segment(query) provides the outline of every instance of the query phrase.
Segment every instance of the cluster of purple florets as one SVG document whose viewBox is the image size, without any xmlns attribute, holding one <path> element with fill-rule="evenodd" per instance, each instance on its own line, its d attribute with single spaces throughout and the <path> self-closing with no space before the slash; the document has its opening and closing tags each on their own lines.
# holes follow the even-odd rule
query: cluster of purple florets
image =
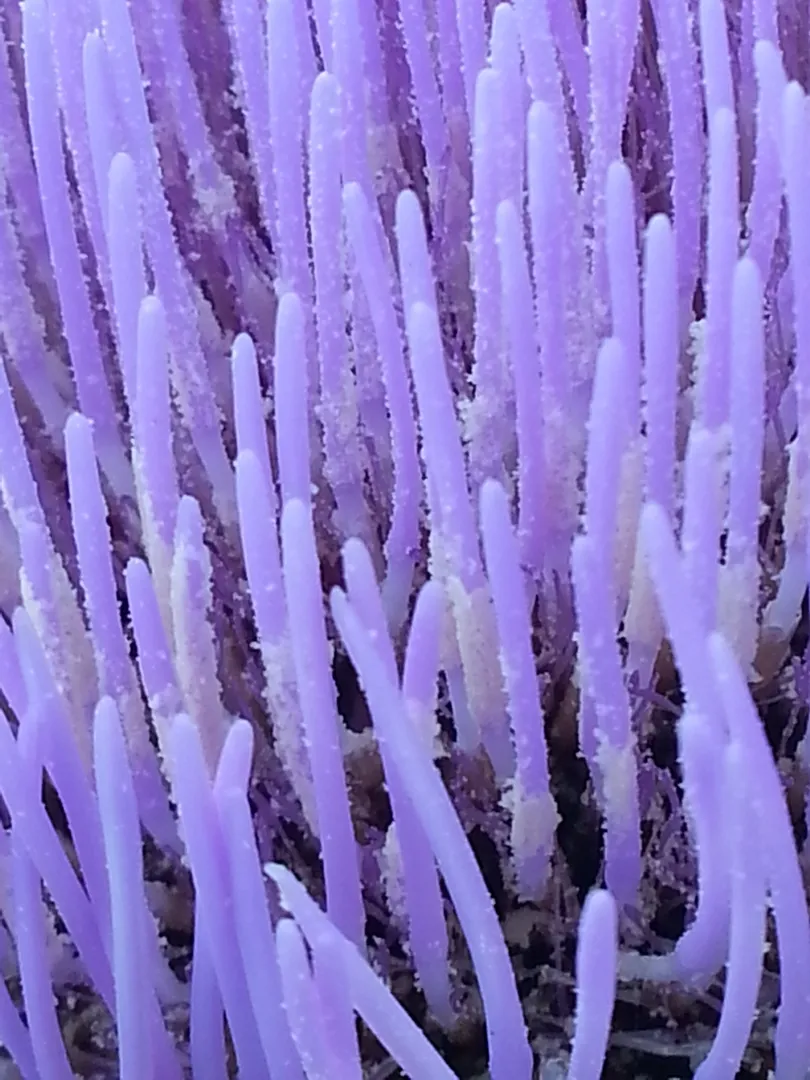
<svg viewBox="0 0 810 1080">
<path fill-rule="evenodd" d="M 0 0 L 0 848 L 0 1074 L 34 1080 L 119 1076 L 122 1080 L 379 1080 L 396 1074 L 419 1080 L 598 1080 L 599 1076 L 810 1077 L 810 924 L 806 887 L 810 754 L 804 603 L 810 564 L 810 19 L 801 0 Z"/>
</svg>

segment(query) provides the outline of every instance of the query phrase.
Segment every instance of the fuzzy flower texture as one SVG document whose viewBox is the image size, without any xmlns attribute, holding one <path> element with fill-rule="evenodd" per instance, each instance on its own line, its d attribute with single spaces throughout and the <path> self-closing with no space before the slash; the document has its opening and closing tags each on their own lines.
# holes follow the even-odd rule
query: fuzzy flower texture
<svg viewBox="0 0 810 1080">
<path fill-rule="evenodd" d="M 0 1075 L 33 1080 L 118 1077 L 122 1080 L 534 1080 L 663 1077 L 810 1077 L 810 662 L 806 600 L 810 562 L 810 14 L 801 0 L 0 0 L 0 969 Z"/>
</svg>

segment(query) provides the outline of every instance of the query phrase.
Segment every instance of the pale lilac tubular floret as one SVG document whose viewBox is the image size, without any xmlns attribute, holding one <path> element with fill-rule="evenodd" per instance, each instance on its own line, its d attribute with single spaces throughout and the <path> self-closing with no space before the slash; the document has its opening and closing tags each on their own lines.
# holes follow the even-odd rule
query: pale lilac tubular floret
<svg viewBox="0 0 810 1080">
<path fill-rule="evenodd" d="M 206 940 L 205 917 L 198 909 L 195 913 L 196 928 L 192 959 L 195 974 L 190 991 L 189 1018 L 189 1057 L 193 1076 L 201 1075 L 208 1080 L 227 1080 L 227 1060 L 225 1042 L 225 1020 L 220 989 L 217 980 L 217 975 Z"/>
<path fill-rule="evenodd" d="M 199 909 L 203 920 L 204 946 L 210 953 L 222 995 L 241 1070 L 259 1080 L 269 1074 L 259 1038 L 255 1018 L 250 1002 L 244 969 L 240 962 L 233 908 L 233 883 L 228 870 L 227 852 L 208 771 L 210 763 L 204 758 L 202 744 L 196 726 L 187 715 L 179 714 L 175 717 L 169 736 L 172 781 L 178 804 L 180 824 L 193 876 L 197 884 Z M 217 767 L 221 767 L 228 751 L 224 747 Z M 231 738 L 238 737 L 237 725 L 233 725 Z"/>
<path fill-rule="evenodd" d="M 289 500 L 282 513 L 281 530 L 285 589 L 289 618 L 292 649 L 319 821 L 330 820 L 330 831 L 323 836 L 322 853 L 326 882 L 327 910 L 336 927 L 359 947 L 363 944 L 365 918 L 361 898 L 357 849 L 350 815 L 339 732 L 335 690 L 331 677 L 329 651 L 321 595 L 316 545 L 310 506 L 298 500 Z"/>
<path fill-rule="evenodd" d="M 722 772 L 717 763 L 723 749 L 718 743 L 709 726 L 699 712 L 687 705 L 678 725 L 679 759 L 683 771 L 685 804 L 691 820 L 698 863 L 698 912 L 694 920 L 678 941 L 670 960 L 673 973 L 685 980 L 710 976 L 726 959 L 731 869 L 729 850 L 717 825 L 723 811 L 724 787 Z"/>
<path fill-rule="evenodd" d="M 606 576 L 612 592 L 615 588 L 614 553 L 619 506 L 621 462 L 630 434 L 625 403 L 628 384 L 632 385 L 628 361 L 622 343 L 613 336 L 602 345 L 597 361 L 588 426 L 588 451 L 586 464 L 584 530 L 595 544 L 601 570 Z"/>
<path fill-rule="evenodd" d="M 618 918 L 615 900 L 607 890 L 593 890 L 586 899 L 580 918 L 576 961 L 577 1001 L 568 1080 L 597 1080 L 601 1076 L 604 1057 L 609 1035 L 615 995 L 618 935 Z"/>
<path fill-rule="evenodd" d="M 623 162 L 615 161 L 608 167 L 606 185 L 606 241 L 613 337 L 621 343 L 624 352 L 626 371 L 626 409 L 631 436 L 635 436 L 639 423 L 641 373 L 640 314 L 639 281 L 636 234 L 636 214 L 631 172 Z"/>
<path fill-rule="evenodd" d="M 790 251 L 790 286 L 786 300 L 792 307 L 795 357 L 795 374 L 789 389 L 795 394 L 792 427 L 797 435 L 790 445 L 784 531 L 785 552 L 784 563 L 776 595 L 764 612 L 763 625 L 768 632 L 788 637 L 798 622 L 807 583 L 808 565 L 805 497 L 808 467 L 808 441 L 810 437 L 810 314 L 801 299 L 805 285 L 805 268 L 810 257 L 810 206 L 805 183 L 808 166 L 808 121 L 807 98 L 798 83 L 792 81 L 783 89 L 779 125 L 782 175 L 788 214 L 788 231 Z"/>
<path fill-rule="evenodd" d="M 97 28 L 85 35 L 82 50 L 82 65 L 84 96 L 84 105 L 87 115 L 87 127 L 100 212 L 106 243 L 110 275 L 112 268 L 112 258 L 110 226 L 111 222 L 108 183 L 110 167 L 118 149 L 123 144 L 122 129 L 116 106 L 109 56 L 104 39 Z M 133 223 L 139 229 L 139 209 Z M 135 272 L 138 266 L 136 261 L 132 268 Z M 112 304 L 112 297 L 108 296 L 108 302 Z"/>
<path fill-rule="evenodd" d="M 251 449 L 243 449 L 238 455 L 235 468 L 240 529 L 247 576 L 260 644 L 280 644 L 287 627 L 287 621 L 278 533 L 278 513 L 268 489 L 260 461 Z"/>
<path fill-rule="evenodd" d="M 344 183 L 353 181 L 359 183 L 370 200 L 374 191 L 374 182 L 370 167 L 367 142 L 369 130 L 362 58 L 364 54 L 361 36 L 361 0 L 331 0 L 330 19 L 333 54 L 333 65 L 331 69 L 337 78 L 341 91 L 341 130 L 342 170 Z"/>
<path fill-rule="evenodd" d="M 420 497 L 422 483 L 419 466 L 413 402 L 404 355 L 404 340 L 398 324 L 391 279 L 369 205 L 358 183 L 350 183 L 343 186 L 343 207 L 347 236 L 366 295 L 379 353 L 390 419 L 394 481 L 392 519 L 385 545 L 387 571 L 383 592 L 389 619 L 395 627 L 401 621 L 412 581 L 413 564 L 419 541 Z"/>
<path fill-rule="evenodd" d="M 733 740 L 725 752 L 724 765 L 726 796 L 729 806 L 726 826 L 731 854 L 731 909 L 729 955 L 722 1013 L 712 1048 L 695 1073 L 696 1080 L 713 1080 L 736 1074 L 741 1062 L 754 1020 L 762 974 L 766 926 L 766 885 L 763 853 L 760 846 L 749 841 L 759 828 L 760 801 L 758 795 L 758 778 L 752 774 L 741 745 Z"/>
<path fill-rule="evenodd" d="M 808 438 L 810 387 L 810 314 L 801 300 L 806 282 L 806 261 L 810 255 L 810 199 L 805 185 L 810 154 L 808 150 L 807 137 L 810 126 L 807 97 L 798 83 L 790 82 L 784 91 L 782 101 L 782 167 L 789 222 L 790 262 L 792 275 L 795 340 L 796 385 L 799 437 L 805 443 Z"/>
<path fill-rule="evenodd" d="M 237 497 L 242 548 L 258 637 L 258 644 L 265 672 L 266 700 L 275 725 L 275 745 L 286 771 L 314 833 L 318 833 L 318 816 L 312 804 L 310 771 L 305 751 L 292 653 L 289 644 L 288 623 L 279 537 L 279 515 L 275 505 L 274 494 L 253 451 L 244 449 L 237 458 Z"/>
<path fill-rule="evenodd" d="M 756 143 L 753 188 L 746 215 L 746 224 L 750 239 L 748 252 L 756 261 L 763 279 L 767 280 L 772 261 L 779 226 L 782 198 L 780 148 L 782 140 L 782 98 L 787 80 L 774 32 L 773 38 L 757 41 L 754 50 L 754 58 L 758 89 L 756 121 Z M 754 5 L 758 11 L 762 5 Z"/>
<path fill-rule="evenodd" d="M 368 116 L 368 130 L 375 144 L 377 138 L 383 139 L 391 121 L 391 113 L 388 89 L 388 50 L 401 49 L 401 32 L 392 12 L 376 11 L 373 5 L 361 4 L 359 8 L 359 27 L 363 61 L 363 73 L 366 89 Z M 369 151 L 369 159 L 372 165 L 377 161 L 373 144 Z M 384 142 L 381 147 L 395 159 L 397 151 L 391 147 L 384 147 Z M 384 162 L 382 167 L 388 169 L 393 165 L 393 160 Z M 396 128 L 392 126 L 387 134 L 395 134 Z"/>
<path fill-rule="evenodd" d="M 516 762 L 515 778 L 509 793 L 512 812 L 511 844 L 520 894 L 526 897 L 539 896 L 547 880 L 549 863 L 558 816 L 549 788 L 548 755 L 540 693 L 531 646 L 531 627 L 527 611 L 525 578 L 521 571 L 518 544 L 511 525 L 508 496 L 496 481 L 489 480 L 482 487 L 480 499 L 481 529 L 488 576 L 491 586 L 500 643 L 500 661 L 506 688 Z"/>
<path fill-rule="evenodd" d="M 266 405 L 259 378 L 259 364 L 254 340 L 247 333 L 241 333 L 235 338 L 231 351 L 231 358 L 234 410 L 234 423 L 237 451 L 251 451 L 260 466 L 266 489 L 266 495 L 270 500 L 273 516 L 277 515 L 277 493 L 268 450 L 268 436 L 265 411 Z"/>
<path fill-rule="evenodd" d="M 148 295 L 140 303 L 137 320 L 137 344 L 133 436 L 133 460 L 139 503 L 144 522 L 146 547 L 157 578 L 159 591 L 168 590 L 169 557 L 174 542 L 179 494 L 174 462 L 171 420 L 171 401 L 169 388 L 168 343 L 165 311 L 158 297 Z"/>
<path fill-rule="evenodd" d="M 283 1007 L 279 969 L 263 878 L 257 852 L 252 821 L 245 791 L 232 786 L 218 795 L 218 808 L 228 850 L 229 870 L 233 884 L 234 913 L 236 932 L 251 1001 L 271 1080 L 302 1080 L 302 1071 Z"/>
<path fill-rule="evenodd" d="M 559 53 L 561 70 L 570 84 L 574 107 L 572 116 L 576 121 L 584 147 L 589 136 L 592 116 L 590 94 L 589 66 L 586 43 L 583 39 L 583 18 L 574 5 L 549 4 L 546 0 L 551 31 L 556 49 Z"/>
<path fill-rule="evenodd" d="M 615 631 L 615 562 L 614 553 L 619 501 L 621 465 L 629 431 L 625 422 L 624 401 L 626 362 L 621 344 L 613 337 L 604 342 L 599 352 L 592 392 L 588 428 L 588 452 L 584 479 L 585 503 L 583 518 L 584 532 L 591 542 L 580 549 L 589 551 L 581 568 L 586 578 L 592 572 L 599 580 L 600 597 L 591 608 L 603 620 L 608 617 L 610 623 L 609 638 L 598 636 L 605 658 Z M 597 677 L 588 674 L 584 650 L 577 660 L 585 670 L 578 717 L 580 749 L 586 760 L 595 768 L 599 744 L 597 735 L 598 719 L 596 715 L 597 702 L 594 692 Z M 586 593 L 581 591 L 585 578 L 579 585 L 571 574 L 575 603 L 590 603 Z M 608 591 L 607 610 L 603 611 L 602 593 Z"/>
<path fill-rule="evenodd" d="M 238 512 L 243 554 L 265 677 L 265 698 L 276 728 L 275 735 L 277 751 L 313 832 L 318 832 L 316 811 L 312 803 L 310 771 L 303 742 L 302 721 L 289 635 L 289 621 L 285 596 L 279 537 L 279 519 L 272 481 L 262 474 L 270 471 L 265 448 L 265 470 L 251 449 L 242 449 L 237 457 L 235 468 Z"/>
<path fill-rule="evenodd" d="M 431 499 L 431 529 L 437 533 L 446 549 L 450 572 L 457 574 L 465 589 L 471 592 L 482 584 L 483 576 L 463 453 L 459 436 L 455 408 L 443 361 L 439 324 L 435 311 L 420 300 L 409 309 L 407 319 L 411 365 L 418 404 L 423 456 L 429 489 L 433 492 Z"/>
<path fill-rule="evenodd" d="M 643 351 L 642 407 L 644 472 L 643 490 L 647 499 L 658 504 L 672 517 L 676 507 L 676 474 L 678 430 L 679 324 L 676 244 L 671 224 L 664 214 L 656 214 L 648 223 L 643 240 L 643 288 L 642 305 Z M 637 543 L 629 597 L 624 619 L 624 630 L 629 646 L 627 671 L 636 671 L 640 685 L 645 685 L 654 670 L 656 657 L 664 635 L 664 628 L 651 580 L 646 555 Z"/>
<path fill-rule="evenodd" d="M 111 158 L 105 174 L 105 203 L 107 207 L 107 236 L 109 251 L 113 310 L 115 315 L 119 364 L 129 405 L 132 412 L 136 400 L 138 373 L 145 364 L 160 363 L 160 352 L 153 362 L 150 357 L 143 356 L 139 370 L 138 357 L 139 329 L 139 319 L 143 319 L 141 306 L 147 294 L 146 279 L 142 252 L 143 248 L 141 216 L 135 167 L 131 157 L 120 151 Z M 166 376 L 162 381 L 158 378 L 155 393 L 164 393 L 168 412 L 168 392 L 162 386 L 168 380 Z M 160 345 L 150 343 L 150 349 L 158 350 Z M 141 347 L 142 353 L 146 347 L 146 342 Z"/>
<path fill-rule="evenodd" d="M 346 993 L 346 972 L 342 947 L 335 936 L 321 926 L 313 935 L 312 946 L 314 979 L 318 995 L 319 1011 L 325 1044 L 329 1047 L 333 1070 L 332 1075 L 338 1075 L 345 1080 L 361 1080 L 362 1070 L 356 1034 L 355 1020 L 351 1000 Z"/>
<path fill-rule="evenodd" d="M 502 307 L 514 386 L 518 456 L 517 479 L 519 515 L 518 520 L 518 538 L 521 562 L 530 568 L 538 581 L 542 578 L 547 556 L 547 537 L 549 533 L 543 412 L 543 386 L 541 378 L 541 363 L 533 314 L 532 287 L 527 263 L 518 204 L 504 201 L 498 205 L 496 221 Z"/>
<path fill-rule="evenodd" d="M 621 905 L 634 903 L 641 875 L 641 856 L 636 739 L 631 722 L 630 702 L 624 682 L 618 645 L 615 639 L 615 597 L 597 538 L 589 533 L 576 537 L 572 549 L 572 575 L 580 637 L 580 662 L 583 696 L 587 695 L 591 707 L 580 715 L 581 737 L 591 754 L 588 759 L 594 775 L 599 805 L 604 818 L 605 878 L 608 887 Z M 592 722 L 592 730 L 585 729 Z"/>
<path fill-rule="evenodd" d="M 165 735 L 167 720 L 182 708 L 182 697 L 177 681 L 171 652 L 152 577 L 145 562 L 134 558 L 127 563 L 124 576 L 133 632 L 137 646 L 139 671 L 153 719 L 156 725 L 161 750 L 165 752 Z"/>
<path fill-rule="evenodd" d="M 734 277 L 732 307 L 732 348 L 733 364 L 730 389 L 731 451 L 729 471 L 729 500 L 727 522 L 726 565 L 721 571 L 721 625 L 737 656 L 746 669 L 754 662 L 757 645 L 760 578 L 758 559 L 762 495 L 763 458 L 765 437 L 765 397 L 766 375 L 762 280 L 756 263 L 747 256 L 737 264 Z"/>
<path fill-rule="evenodd" d="M 307 362 L 305 348 L 305 319 L 302 303 L 295 293 L 290 292 L 281 297 L 277 315 L 275 350 L 273 361 L 274 399 L 276 406 L 276 431 L 280 489 L 283 503 L 293 498 L 309 503 L 311 496 L 311 475 L 310 452 Z"/>
<path fill-rule="evenodd" d="M 273 164 L 275 175 L 277 225 L 279 241 L 280 279 L 277 287 L 282 293 L 288 289 L 296 293 L 304 306 L 307 341 L 311 340 L 312 281 L 307 254 L 303 147 L 304 119 L 299 88 L 299 55 L 293 23 L 293 4 L 288 0 L 267 0 L 268 73 L 270 102 L 270 136 L 275 149 Z"/>
<path fill-rule="evenodd" d="M 525 175 L 525 123 L 527 100 L 521 69 L 521 46 L 518 19 L 512 4 L 502 2 L 493 11 L 490 50 L 490 63 L 499 74 L 501 90 L 500 113 L 501 122 L 499 180 L 499 199 L 511 199 L 517 207 L 522 205 Z"/>
<path fill-rule="evenodd" d="M 673 160 L 672 198 L 677 260 L 678 310 L 681 317 L 690 317 L 694 288 L 700 268 L 701 220 L 701 196 L 703 180 L 705 151 L 700 122 L 700 85 L 697 56 L 692 44 L 692 14 L 677 0 L 655 0 L 654 8 L 660 49 L 659 55 L 670 104 L 670 131 Z"/>
<path fill-rule="evenodd" d="M 397 197 L 395 231 L 400 272 L 403 306 L 406 316 L 415 302 L 420 302 L 435 308 L 437 303 L 434 275 L 425 235 L 423 212 L 418 199 L 413 191 L 405 190 Z"/>
<path fill-rule="evenodd" d="M 345 970 L 345 982 L 354 1008 L 406 1074 L 430 1080 L 455 1080 L 454 1074 L 397 1001 L 388 988 L 355 948 L 319 908 L 293 874 L 279 864 L 266 864 L 265 871 L 278 887 L 284 907 L 290 911 L 308 942 L 312 945 L 321 933 L 328 935 L 342 959 Z"/>
<path fill-rule="evenodd" d="M 694 422 L 689 433 L 683 470 L 684 502 L 681 542 L 685 578 L 694 604 L 696 617 L 705 632 L 713 630 L 717 624 L 718 604 L 720 539 L 724 521 L 725 435 Z"/>
<path fill-rule="evenodd" d="M 559 274 L 559 263 L 551 253 L 562 251 L 562 267 L 571 259 L 567 249 L 577 241 L 566 237 L 566 226 L 574 224 L 565 204 L 568 175 L 563 121 L 546 102 L 532 104 L 527 121 L 527 150 L 528 202 L 531 227 L 534 283 L 537 302 L 538 337 L 542 352 L 543 373 L 547 383 L 547 392 L 557 408 L 567 408 L 570 402 L 571 375 L 567 361 L 567 347 L 565 321 L 565 278 Z"/>
<path fill-rule="evenodd" d="M 284 1007 L 290 1023 L 292 1034 L 307 1080 L 329 1080 L 334 1074 L 334 1062 L 319 1025 L 313 1025 L 312 1021 L 320 1013 L 320 1005 L 303 936 L 296 923 L 291 919 L 281 918 L 276 926 L 276 947 L 283 991 Z"/>
<path fill-rule="evenodd" d="M 14 926 L 26 1018 L 38 1075 L 52 1077 L 56 1080 L 70 1080 L 72 1075 L 54 1006 L 51 983 L 49 958 L 47 954 L 46 915 L 42 902 L 42 882 L 21 838 L 15 835 L 12 839 L 12 872 L 15 903 Z M 34 760 L 23 763 L 27 783 L 36 784 L 38 770 Z"/>
<path fill-rule="evenodd" d="M 707 305 L 705 337 L 697 371 L 697 414 L 702 424 L 709 430 L 715 431 L 728 420 L 731 331 L 731 300 L 733 273 L 738 253 L 738 189 L 739 185 L 737 135 L 734 113 L 726 106 L 720 106 L 709 117 L 709 200 L 706 279 Z"/>
<path fill-rule="evenodd" d="M 370 468 L 366 467 L 370 475 L 384 476 L 390 468 L 390 420 L 387 412 L 384 389 L 372 318 L 369 309 L 369 301 L 357 267 L 350 258 L 350 285 L 347 299 L 350 305 L 349 328 L 355 373 L 357 408 L 361 430 L 365 433 Z M 383 227 L 379 217 L 376 224 L 379 233 Z"/>
<path fill-rule="evenodd" d="M 648 224 L 645 235 L 644 252 L 643 328 L 644 336 L 644 376 L 643 380 L 646 466 L 645 491 L 647 499 L 660 505 L 665 512 L 672 514 L 675 507 L 676 426 L 678 366 L 678 321 L 676 239 L 668 219 L 659 213 Z"/>
<path fill-rule="evenodd" d="M 332 610 L 337 626 L 361 677 L 379 740 L 388 742 L 406 790 L 421 819 L 467 938 L 483 999 L 488 1033 L 490 1072 L 494 1080 L 528 1080 L 532 1070 L 532 1058 L 506 946 L 489 897 L 458 818 L 432 762 L 427 757 L 409 727 L 402 697 L 392 684 L 367 632 L 344 593 L 337 589 L 332 592 Z"/>
<path fill-rule="evenodd" d="M 113 700 L 108 697 L 101 699 L 96 710 L 94 729 L 94 763 L 109 883 L 112 933 L 112 959 L 115 982 L 116 1008 L 120 1072 L 122 1080 L 134 1080 L 153 1074 L 154 1064 L 146 1005 L 155 996 L 148 965 L 149 951 L 145 935 L 146 921 L 149 917 L 143 886 L 143 863 L 137 805 L 120 716 Z"/>
<path fill-rule="evenodd" d="M 222 832 L 229 866 L 234 866 L 229 850 L 233 838 L 228 825 L 228 806 L 233 800 L 234 793 L 238 793 L 243 806 L 253 765 L 255 744 L 253 730 L 247 721 L 238 718 L 232 726 L 220 758 L 213 787 L 214 801 L 219 826 Z M 281 1010 L 280 986 L 278 972 L 273 967 L 272 951 L 266 957 L 267 966 L 265 988 L 270 989 L 273 995 L 270 999 L 253 998 L 253 989 L 247 975 L 247 962 L 243 968 L 249 994 L 253 1002 L 256 1025 L 271 1080 L 276 1075 L 275 1070 L 284 1067 L 289 1075 L 298 1078 L 300 1071 L 292 1053 L 288 1027 Z M 236 898 L 237 878 L 231 877 L 231 907 L 236 927 L 237 943 L 241 942 L 239 928 L 240 910 L 244 898 Z M 242 863 L 246 862 L 260 874 L 254 844 L 242 849 Z M 273 1019 L 265 1036 L 262 1032 L 263 1017 L 268 1009 Z M 257 883 L 256 876 L 252 875 L 254 889 Z M 258 955 L 264 963 L 266 958 L 262 953 Z M 271 1043 L 267 1038 L 274 1036 Z"/>
<path fill-rule="evenodd" d="M 478 75 L 475 88 L 475 115 L 472 139 L 471 262 L 475 303 L 473 337 L 474 353 L 470 379 L 474 389 L 474 398 L 466 407 L 464 418 L 471 480 L 476 489 L 488 477 L 500 478 L 503 473 L 503 459 L 508 432 L 503 423 L 511 394 L 500 349 L 501 297 L 496 240 L 495 218 L 499 195 L 498 167 L 500 156 L 501 103 L 504 90 L 500 74 L 492 68 L 484 68 Z"/>
<path fill-rule="evenodd" d="M 777 0 L 755 0 L 753 6 L 754 28 L 756 39 L 778 44 L 779 40 L 778 17 L 778 7 Z"/>
<path fill-rule="evenodd" d="M 210 554 L 204 538 L 204 523 L 199 503 L 190 496 L 182 496 L 178 506 L 171 576 L 171 601 L 178 681 L 182 690 L 186 709 L 197 727 L 210 775 L 214 774 L 228 726 L 220 694 L 214 634 L 210 621 L 213 598 Z"/>
<path fill-rule="evenodd" d="M 336 80 L 326 72 L 319 74 L 312 87 L 309 135 L 309 209 L 315 289 L 315 310 L 318 380 L 313 378 L 312 392 L 318 389 L 317 415 L 321 425 L 325 471 L 337 503 L 334 521 L 342 536 L 368 535 L 369 523 L 363 496 L 363 465 L 357 421 L 354 374 L 350 365 L 345 322 L 344 301 L 340 159 L 340 88 Z"/>
<path fill-rule="evenodd" d="M 754 46 L 756 38 L 754 25 L 753 3 L 747 7 L 739 25 L 739 36 L 740 48 L 732 75 L 733 85 L 736 81 L 737 109 L 739 118 L 740 148 L 746 163 L 743 167 L 744 175 L 742 181 L 743 186 L 741 191 L 742 199 L 747 200 L 751 191 L 750 182 L 751 178 L 748 164 L 751 160 L 754 152 L 754 114 L 756 95 L 755 83 Z M 732 56 L 733 42 L 729 41 L 730 60 Z"/>
<path fill-rule="evenodd" d="M 96 689 L 95 667 L 75 600 L 64 573 L 64 569 L 52 546 L 51 535 L 43 522 L 24 519 L 18 527 L 20 551 L 20 587 L 24 607 L 28 613 L 49 663 L 56 685 L 69 707 L 71 727 L 86 773 L 90 772 L 90 747 L 89 702 Z"/>
<path fill-rule="evenodd" d="M 707 114 L 710 125 L 719 110 L 734 110 L 735 106 L 725 5 L 721 0 L 700 0 L 698 7 L 700 36 L 702 48 L 703 70 L 703 84 L 706 100 Z"/>
<path fill-rule="evenodd" d="M 758 792 L 755 843 L 760 849 L 764 862 L 770 905 L 775 919 L 780 963 L 780 1004 L 775 1033 L 776 1075 L 780 1078 L 804 1077 L 810 1069 L 810 1030 L 806 1021 L 810 1004 L 810 918 L 790 820 L 779 775 L 753 702 L 747 689 L 744 677 L 728 645 L 720 635 L 713 635 L 709 642 L 710 657 L 714 675 L 732 737 L 738 741 L 747 774 L 754 777 Z"/>
</svg>

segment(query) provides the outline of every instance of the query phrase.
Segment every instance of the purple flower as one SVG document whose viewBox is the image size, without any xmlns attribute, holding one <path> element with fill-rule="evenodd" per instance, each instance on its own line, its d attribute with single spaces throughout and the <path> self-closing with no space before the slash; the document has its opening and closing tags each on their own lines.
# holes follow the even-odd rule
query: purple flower
<svg viewBox="0 0 810 1080">
<path fill-rule="evenodd" d="M 657 1056 L 704 1080 L 810 1077 L 810 926 L 806 890 L 810 752 L 804 602 L 810 564 L 810 128 L 808 20 L 798 0 L 512 0 L 0 0 L 0 692 L 0 1034 L 3 1074 L 46 1080 L 83 1076 L 144 1080 L 552 1079 L 649 1075 Z"/>
</svg>

